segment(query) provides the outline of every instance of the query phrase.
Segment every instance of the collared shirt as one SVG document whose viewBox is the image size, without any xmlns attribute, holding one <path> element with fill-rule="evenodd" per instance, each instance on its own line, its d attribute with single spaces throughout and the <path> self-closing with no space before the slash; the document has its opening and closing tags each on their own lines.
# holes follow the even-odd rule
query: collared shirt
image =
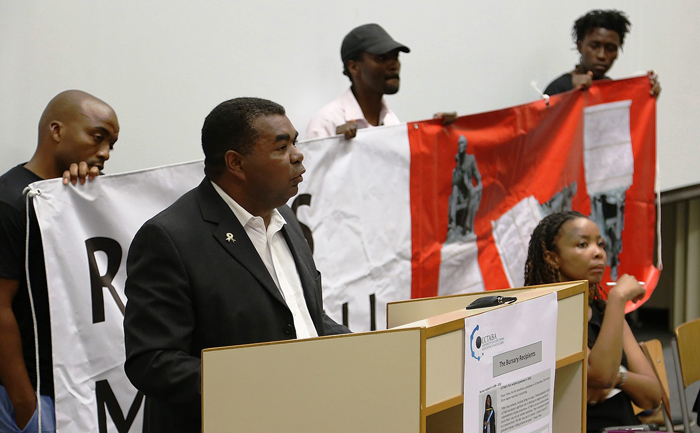
<svg viewBox="0 0 700 433">
<path fill-rule="evenodd" d="M 221 189 L 216 183 L 212 182 L 214 188 L 230 208 L 243 227 L 284 299 L 292 314 L 297 337 L 299 339 L 318 336 L 305 301 L 300 279 L 293 256 L 281 231 L 286 222 L 284 218 L 277 209 L 273 210 L 270 222 L 266 228 L 262 217 L 252 215 Z"/>
<path fill-rule="evenodd" d="M 356 99 L 350 88 L 343 95 L 334 101 L 328 104 L 312 116 L 312 118 L 307 127 L 305 135 L 306 139 L 325 137 L 337 135 L 335 128 L 355 119 L 358 129 L 374 127 L 366 119 L 359 104 Z M 401 123 L 398 118 L 388 106 L 384 97 L 381 102 L 382 106 L 379 117 L 379 126 L 397 125 Z"/>
</svg>

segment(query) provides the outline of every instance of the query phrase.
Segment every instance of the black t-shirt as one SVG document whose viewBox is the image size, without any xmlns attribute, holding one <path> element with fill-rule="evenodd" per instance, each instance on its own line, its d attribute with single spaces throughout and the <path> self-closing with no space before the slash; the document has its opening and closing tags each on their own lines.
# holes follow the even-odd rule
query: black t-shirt
<svg viewBox="0 0 700 433">
<path fill-rule="evenodd" d="M 544 93 L 551 96 L 556 94 L 563 93 L 568 91 L 573 90 L 572 74 L 570 72 L 562 75 L 549 84 L 545 90 Z M 604 76 L 599 79 L 610 79 L 610 77 Z"/>
<path fill-rule="evenodd" d="M 26 207 L 24 189 L 29 184 L 42 179 L 19 164 L 0 177 L 0 278 L 19 281 L 18 291 L 13 301 L 12 308 L 20 330 L 24 360 L 32 384 L 36 390 L 36 370 L 34 336 L 34 329 L 25 269 Z M 41 237 L 35 213 L 30 200 L 29 272 L 37 321 L 41 383 L 40 394 L 54 397 L 53 378 L 49 303 Z"/>
</svg>

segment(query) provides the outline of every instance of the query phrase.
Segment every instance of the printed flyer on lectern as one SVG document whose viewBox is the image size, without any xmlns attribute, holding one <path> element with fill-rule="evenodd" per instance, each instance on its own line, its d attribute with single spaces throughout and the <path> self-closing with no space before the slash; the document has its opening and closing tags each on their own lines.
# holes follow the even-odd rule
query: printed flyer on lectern
<svg viewBox="0 0 700 433">
<path fill-rule="evenodd" d="M 464 432 L 501 433 L 545 433 L 551 431 L 556 360 L 557 294 L 550 294 L 497 309 L 465 319 Z"/>
</svg>

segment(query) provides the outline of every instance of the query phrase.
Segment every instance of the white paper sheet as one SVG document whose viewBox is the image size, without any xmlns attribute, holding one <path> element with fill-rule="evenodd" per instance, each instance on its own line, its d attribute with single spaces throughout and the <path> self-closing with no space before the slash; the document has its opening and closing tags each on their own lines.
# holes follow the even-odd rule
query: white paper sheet
<svg viewBox="0 0 700 433">
<path fill-rule="evenodd" d="M 464 428 L 463 432 L 506 433 L 551 432 L 556 358 L 557 294 L 551 293 L 541 297 L 493 310 L 465 319 Z M 490 407 L 486 399 L 491 401 Z"/>
<path fill-rule="evenodd" d="M 630 128 L 630 112 L 631 100 L 616 102 L 592 106 L 584 108 L 584 162 L 587 191 L 589 195 L 620 188 L 627 188 L 632 185 L 632 178 L 634 170 L 634 160 L 632 148 Z"/>
</svg>

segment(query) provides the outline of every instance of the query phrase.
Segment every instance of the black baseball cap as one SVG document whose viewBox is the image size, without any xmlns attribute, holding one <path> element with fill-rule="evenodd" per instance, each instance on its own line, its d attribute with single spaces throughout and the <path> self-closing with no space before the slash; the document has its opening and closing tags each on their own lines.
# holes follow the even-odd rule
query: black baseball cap
<svg viewBox="0 0 700 433">
<path fill-rule="evenodd" d="M 358 54 L 364 51 L 374 54 L 384 54 L 397 49 L 402 52 L 409 53 L 410 49 L 406 46 L 394 40 L 382 27 L 377 24 L 371 23 L 354 28 L 351 32 L 347 34 L 343 40 L 341 47 L 341 58 L 344 63 L 348 60 L 353 58 Z"/>
</svg>

